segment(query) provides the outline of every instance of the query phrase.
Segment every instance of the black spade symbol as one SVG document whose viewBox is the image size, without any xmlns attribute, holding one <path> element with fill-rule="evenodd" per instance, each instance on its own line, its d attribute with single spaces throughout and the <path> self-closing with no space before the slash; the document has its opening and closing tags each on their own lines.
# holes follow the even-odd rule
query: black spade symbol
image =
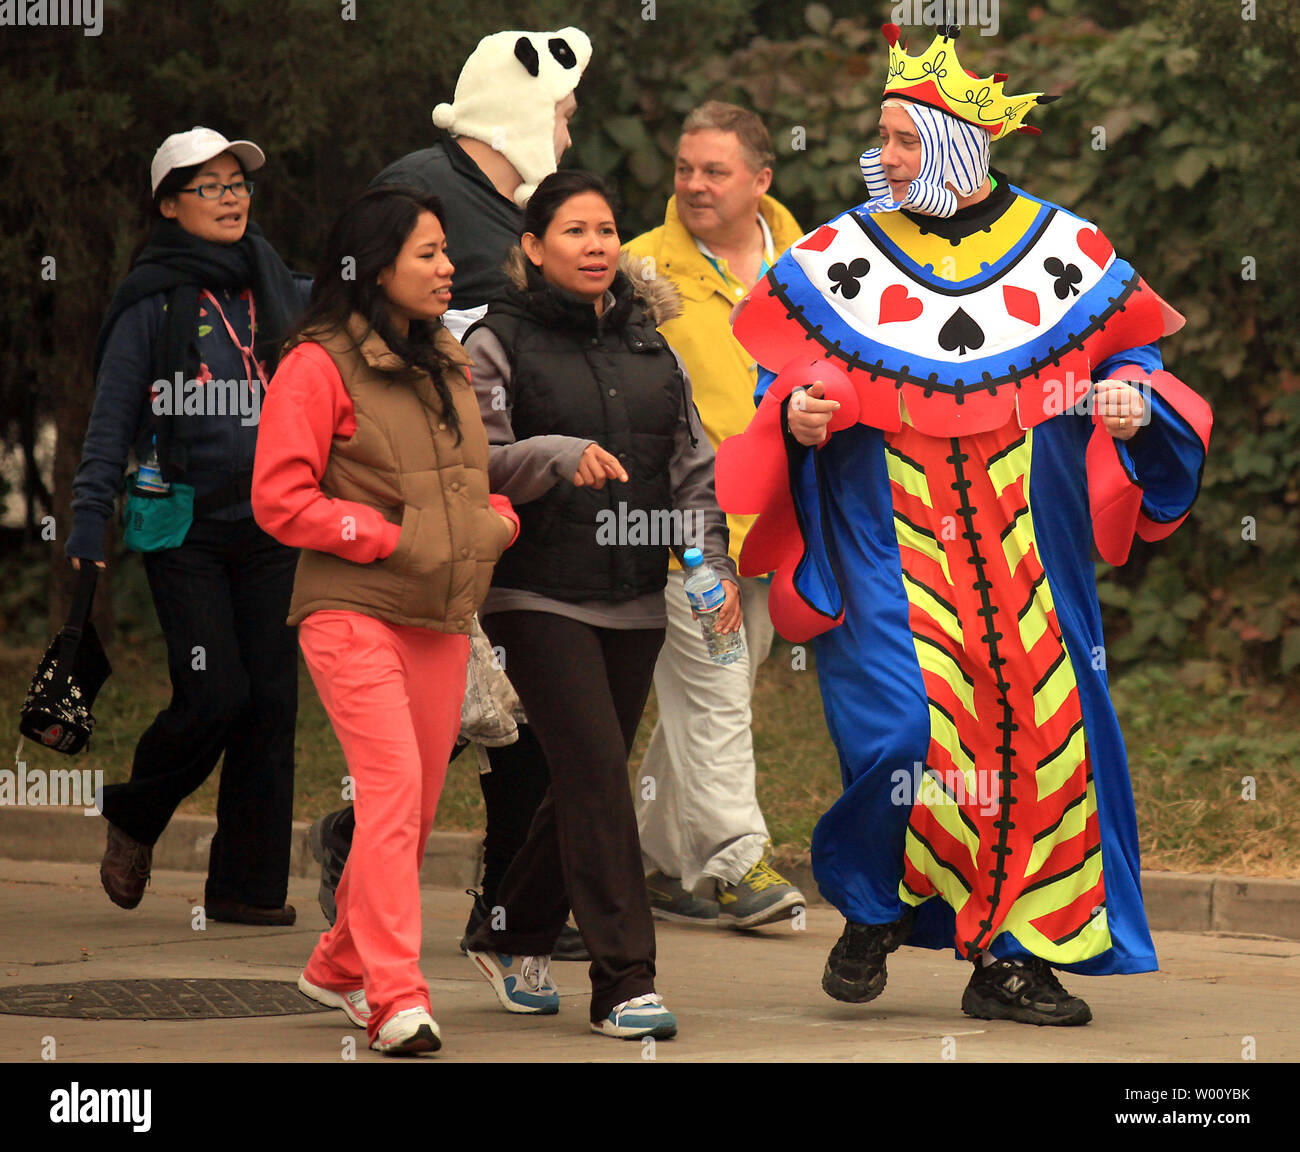
<svg viewBox="0 0 1300 1152">
<path fill-rule="evenodd" d="M 942 327 L 938 338 L 940 346 L 947 351 L 958 351 L 959 355 L 965 355 L 967 351 L 981 348 L 984 342 L 984 334 L 981 328 L 962 308 L 958 308 Z"/>
<path fill-rule="evenodd" d="M 840 261 L 830 266 L 828 274 L 832 281 L 831 292 L 839 291 L 845 299 L 853 299 L 860 292 L 860 286 L 857 281 L 868 273 L 870 269 L 869 262 L 864 258 L 856 258 L 847 266 Z"/>
<path fill-rule="evenodd" d="M 1072 294 L 1078 296 L 1079 290 L 1074 286 L 1081 282 L 1082 276 L 1081 270 L 1074 264 L 1064 264 L 1059 258 L 1049 257 L 1044 262 L 1044 269 L 1055 278 L 1054 290 L 1057 297 L 1063 300 Z"/>
</svg>

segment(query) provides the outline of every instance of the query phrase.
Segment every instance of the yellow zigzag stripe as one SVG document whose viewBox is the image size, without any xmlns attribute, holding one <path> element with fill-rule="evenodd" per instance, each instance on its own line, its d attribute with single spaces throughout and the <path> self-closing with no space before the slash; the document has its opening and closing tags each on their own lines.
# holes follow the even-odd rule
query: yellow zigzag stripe
<svg viewBox="0 0 1300 1152">
<path fill-rule="evenodd" d="M 1090 781 L 1087 786 L 1084 802 L 1076 805 L 1064 814 L 1061 823 L 1051 836 L 1035 843 L 1026 866 L 1026 875 L 1033 876 L 1037 874 L 1055 846 L 1062 842 L 1082 833 L 1088 819 L 1095 811 L 1095 795 Z M 1039 799 L 1045 794 L 1041 789 L 1041 779 Z M 1061 759 L 1068 759 L 1068 751 Z"/>
<path fill-rule="evenodd" d="M 887 445 L 886 450 L 886 464 L 889 477 L 906 491 L 922 502 L 928 508 L 933 507 L 925 474 L 921 469 L 906 461 L 893 449 Z"/>
<path fill-rule="evenodd" d="M 1062 643 L 1062 652 L 1066 654 L 1059 662 L 1047 681 L 1034 695 L 1034 723 L 1040 727 L 1051 718 L 1065 702 L 1076 683 L 1070 658 Z"/>
<path fill-rule="evenodd" d="M 1009 931 L 1027 948 L 1045 960 L 1057 963 L 1075 963 L 1097 955 L 1112 946 L 1107 925 L 1101 914 L 1071 940 L 1061 945 L 1053 944 L 1031 922 L 1064 907 L 1095 886 L 1102 874 L 1102 853 L 1098 849 L 1087 861 L 1082 868 L 1052 885 L 1020 896 L 1014 904 L 1002 926 L 1002 931 Z"/>
<path fill-rule="evenodd" d="M 947 653 L 942 651 L 932 644 L 919 642 L 914 639 L 914 646 L 920 667 L 943 679 L 950 687 L 967 712 L 974 720 L 978 720 L 973 699 L 973 688 L 960 673 L 959 666 Z"/>
<path fill-rule="evenodd" d="M 928 703 L 931 738 L 941 745 L 949 754 L 955 767 L 967 774 L 968 779 L 973 778 L 975 764 L 973 760 L 960 745 L 957 729 L 948 717 L 931 703 Z"/>
<path fill-rule="evenodd" d="M 948 869 L 935 862 L 932 855 L 917 838 L 909 825 L 905 835 L 905 855 L 916 871 L 927 877 L 935 887 L 943 900 L 959 912 L 969 898 L 967 890 Z M 899 889 L 900 900 L 916 905 L 922 902 L 908 892 L 900 880 Z"/>
<path fill-rule="evenodd" d="M 1024 442 L 1020 447 L 996 460 L 988 469 L 988 475 L 999 498 L 1009 484 L 1028 476 L 1032 454 L 1032 445 L 1033 433 L 1032 429 L 1026 431 Z M 1028 486 L 1026 482 L 1025 495 L 1028 496 Z"/>
<path fill-rule="evenodd" d="M 904 570 L 902 574 L 904 583 L 904 589 L 910 603 L 920 608 L 935 621 L 946 635 L 958 646 L 962 645 L 963 638 L 960 623 L 956 615 L 931 592 L 919 583 Z"/>
<path fill-rule="evenodd" d="M 894 521 L 897 537 L 900 545 L 911 548 L 929 557 L 937 562 L 943 572 L 945 580 L 951 586 L 952 580 L 945 552 L 936 538 L 919 533 L 896 515 Z"/>
</svg>

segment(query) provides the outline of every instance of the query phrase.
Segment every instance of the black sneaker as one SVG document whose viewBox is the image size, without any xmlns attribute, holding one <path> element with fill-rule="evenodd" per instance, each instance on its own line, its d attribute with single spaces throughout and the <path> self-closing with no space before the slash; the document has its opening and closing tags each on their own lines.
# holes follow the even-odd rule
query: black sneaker
<svg viewBox="0 0 1300 1152">
<path fill-rule="evenodd" d="M 318 898 L 321 910 L 332 927 L 337 919 L 336 893 L 350 849 L 352 834 L 355 828 L 353 808 L 349 807 L 326 815 L 312 825 L 309 834 L 309 844 L 313 857 L 322 866 Z"/>
<path fill-rule="evenodd" d="M 847 921 L 843 934 L 829 955 L 822 980 L 823 990 L 834 999 L 850 1003 L 865 1003 L 878 997 L 885 988 L 887 978 L 886 957 L 903 943 L 911 932 L 915 912 L 910 907 L 898 921 L 884 925 L 866 925 Z"/>
<path fill-rule="evenodd" d="M 466 893 L 472 897 L 473 901 L 464 932 L 459 944 L 460 952 L 467 955 L 469 951 L 468 943 L 480 925 L 489 917 L 491 910 L 480 891 L 467 888 Z"/>
<path fill-rule="evenodd" d="M 986 966 L 977 961 L 974 974 L 964 992 L 961 1005 L 964 1013 L 978 1019 L 1007 1020 L 1037 1025 L 1073 1026 L 1086 1024 L 1092 1019 L 1090 1008 L 1082 999 L 1070 995 L 1062 986 L 1047 963 L 1039 958 L 1029 958 L 1021 961 L 1001 960 Z"/>
</svg>

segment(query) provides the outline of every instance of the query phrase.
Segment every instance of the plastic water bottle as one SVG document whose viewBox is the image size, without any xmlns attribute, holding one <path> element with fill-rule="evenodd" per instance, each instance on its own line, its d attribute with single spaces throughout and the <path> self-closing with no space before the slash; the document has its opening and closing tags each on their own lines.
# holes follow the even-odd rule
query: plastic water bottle
<svg viewBox="0 0 1300 1152">
<path fill-rule="evenodd" d="M 683 554 L 686 575 L 684 586 L 689 602 L 700 624 L 710 658 L 713 662 L 723 665 L 734 663 L 745 653 L 744 642 L 741 631 L 726 633 L 718 632 L 718 614 L 725 601 L 725 591 L 718 576 L 710 566 L 704 563 L 701 549 L 689 547 Z"/>
<path fill-rule="evenodd" d="M 135 494 L 150 497 L 161 497 L 169 494 L 170 484 L 163 478 L 157 453 L 156 436 L 151 442 L 150 450 L 147 456 L 140 464 L 133 487 Z"/>
</svg>

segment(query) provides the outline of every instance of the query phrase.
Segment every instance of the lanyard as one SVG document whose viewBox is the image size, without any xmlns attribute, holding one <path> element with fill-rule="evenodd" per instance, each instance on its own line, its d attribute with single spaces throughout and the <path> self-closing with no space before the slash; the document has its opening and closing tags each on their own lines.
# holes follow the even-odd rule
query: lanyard
<svg viewBox="0 0 1300 1152">
<path fill-rule="evenodd" d="M 254 380 L 261 380 L 265 386 L 265 367 L 256 357 L 251 345 L 255 342 L 256 330 L 256 320 L 255 301 L 251 292 L 246 289 L 240 296 L 247 299 L 250 321 L 250 345 L 246 348 L 238 337 L 215 296 L 210 291 L 203 289 L 200 296 L 207 299 L 216 309 L 232 341 L 240 352 L 246 370 L 246 382 L 251 390 L 255 387 Z"/>
</svg>

